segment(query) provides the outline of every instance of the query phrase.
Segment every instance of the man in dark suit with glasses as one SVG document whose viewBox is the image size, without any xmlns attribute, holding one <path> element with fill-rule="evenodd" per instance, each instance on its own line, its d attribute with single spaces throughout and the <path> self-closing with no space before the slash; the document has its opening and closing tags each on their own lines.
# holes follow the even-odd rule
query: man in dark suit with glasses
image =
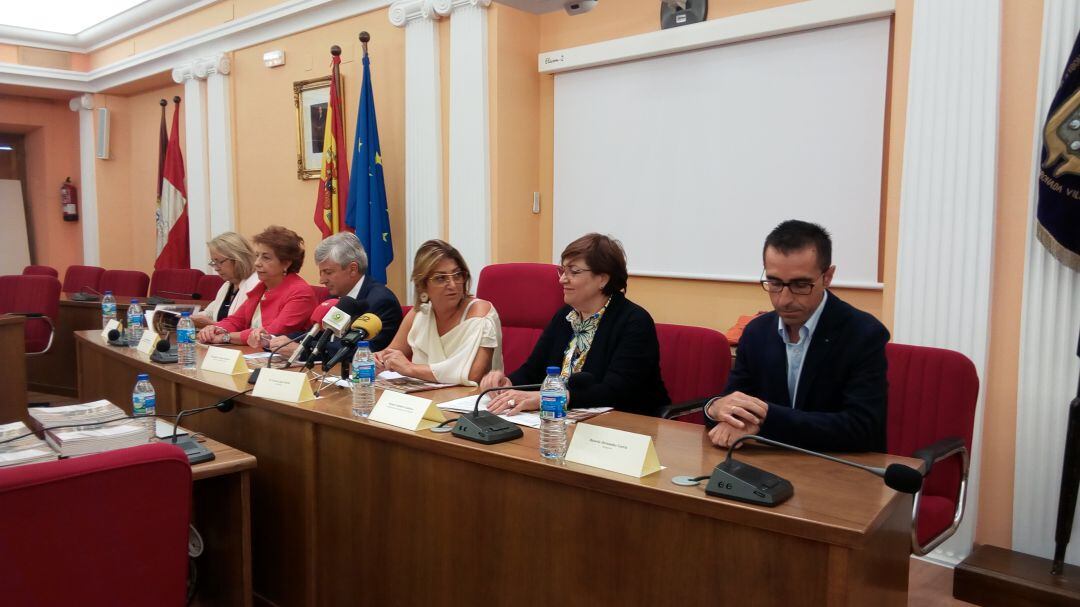
<svg viewBox="0 0 1080 607">
<path fill-rule="evenodd" d="M 742 436 L 752 434 L 815 450 L 838 451 L 884 451 L 887 391 L 885 345 L 890 338 L 887 329 L 873 316 L 857 309 L 827 290 L 837 269 L 831 262 L 831 238 L 820 225 L 791 219 L 778 225 L 767 237 L 763 249 L 764 272 L 761 284 L 770 297 L 774 310 L 749 322 L 739 342 L 734 365 L 724 392 L 707 403 L 704 409 L 710 440 L 719 447 L 726 447 Z"/>
</svg>

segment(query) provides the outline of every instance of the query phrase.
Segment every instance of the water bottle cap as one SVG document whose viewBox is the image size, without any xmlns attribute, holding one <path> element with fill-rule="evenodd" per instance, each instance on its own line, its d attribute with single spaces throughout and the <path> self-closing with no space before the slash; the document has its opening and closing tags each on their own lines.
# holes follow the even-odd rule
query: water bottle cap
<svg viewBox="0 0 1080 607">
<path fill-rule="evenodd" d="M 368 341 L 361 341 L 357 343 L 358 348 L 370 348 L 370 342 Z"/>
<path fill-rule="evenodd" d="M 561 372 L 561 368 L 556 366 L 547 367 L 546 372 L 547 375 L 559 375 Z"/>
<path fill-rule="evenodd" d="M 149 375 L 147 374 L 139 374 L 138 373 L 137 378 L 138 381 L 149 380 Z"/>
<path fill-rule="evenodd" d="M 131 300 L 131 304 L 138 304 L 139 300 L 135 298 L 132 298 Z"/>
<path fill-rule="evenodd" d="M 181 317 L 184 318 L 192 316 L 190 311 L 184 311 L 182 312 L 181 313 Z"/>
<path fill-rule="evenodd" d="M 104 295 L 111 295 L 114 293 L 110 290 L 106 290 L 104 293 L 106 294 Z"/>
</svg>

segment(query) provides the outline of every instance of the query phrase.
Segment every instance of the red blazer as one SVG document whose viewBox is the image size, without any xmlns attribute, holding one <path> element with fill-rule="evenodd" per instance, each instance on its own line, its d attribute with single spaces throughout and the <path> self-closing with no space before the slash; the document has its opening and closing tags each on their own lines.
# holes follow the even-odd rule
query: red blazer
<svg viewBox="0 0 1080 607">
<path fill-rule="evenodd" d="M 241 332 L 241 341 L 246 341 L 251 330 L 251 322 L 257 306 L 261 305 L 261 325 L 264 330 L 274 335 L 281 335 L 305 331 L 311 326 L 310 317 L 317 304 L 314 292 L 310 285 L 296 274 L 288 274 L 277 288 L 268 291 L 264 283 L 260 282 L 251 290 L 246 300 L 236 313 L 214 324 L 233 332 Z"/>
</svg>

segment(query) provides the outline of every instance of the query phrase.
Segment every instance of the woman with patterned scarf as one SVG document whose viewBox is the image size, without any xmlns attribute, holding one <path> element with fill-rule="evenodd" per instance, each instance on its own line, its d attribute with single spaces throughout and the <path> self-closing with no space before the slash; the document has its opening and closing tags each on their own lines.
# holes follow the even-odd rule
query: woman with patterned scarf
<svg viewBox="0 0 1080 607">
<path fill-rule="evenodd" d="M 646 310 L 626 298 L 625 293 L 628 277 L 625 254 L 619 242 L 605 235 L 590 233 L 570 243 L 562 253 L 559 274 L 566 305 L 557 312 L 543 332 L 526 362 L 508 376 L 499 371 L 490 371 L 481 382 L 481 388 L 540 383 L 548 366 L 560 366 L 563 377 L 582 371 L 590 373 L 595 380 L 590 386 L 570 390 L 569 407 L 611 406 L 619 410 L 654 416 L 670 401 L 660 375 L 658 342 L 654 321 Z M 490 412 L 510 414 L 539 409 L 539 392 L 508 390 L 499 393 L 488 405 Z"/>
</svg>

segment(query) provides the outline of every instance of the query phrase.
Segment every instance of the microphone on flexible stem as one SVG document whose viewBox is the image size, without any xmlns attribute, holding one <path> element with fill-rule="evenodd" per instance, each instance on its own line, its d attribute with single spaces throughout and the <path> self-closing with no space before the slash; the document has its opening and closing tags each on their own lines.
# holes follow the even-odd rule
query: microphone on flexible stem
<svg viewBox="0 0 1080 607">
<path fill-rule="evenodd" d="M 705 491 L 709 495 L 760 505 L 776 506 L 790 498 L 794 492 L 793 484 L 779 476 L 737 460 L 732 457 L 737 446 L 746 441 L 750 440 L 809 455 L 830 461 L 861 469 L 884 479 L 886 485 L 896 491 L 913 494 L 922 488 L 923 475 L 918 470 L 902 464 L 894 463 L 885 468 L 869 466 L 754 435 L 746 435 L 731 443 L 725 460 L 714 468 Z M 699 479 L 689 479 L 685 477 L 675 477 L 672 482 L 682 485 L 696 485 Z"/>
<path fill-rule="evenodd" d="M 201 293 L 195 292 L 180 292 L 164 290 L 158 289 L 153 295 L 167 294 L 168 295 L 177 296 L 183 299 L 194 300 L 198 300 L 202 299 Z"/>
<path fill-rule="evenodd" d="M 251 391 L 250 389 L 229 396 L 213 405 L 181 411 L 177 416 L 174 422 L 173 432 L 168 442 L 182 448 L 187 456 L 190 464 L 213 460 L 215 456 L 210 450 L 187 434 L 178 438 L 178 430 L 181 420 L 186 416 L 214 409 L 224 413 L 231 411 L 234 407 L 233 399 Z"/>
<path fill-rule="evenodd" d="M 167 338 L 162 338 L 156 343 L 154 352 L 150 356 L 150 360 L 157 363 L 169 364 L 178 362 L 178 351 L 177 347 L 173 346 Z"/>
<path fill-rule="evenodd" d="M 495 444 L 522 437 L 524 433 L 519 426 L 503 419 L 499 416 L 488 411 L 479 411 L 479 405 L 482 397 L 490 392 L 514 389 L 521 390 L 536 390 L 541 388 L 542 384 L 527 384 L 495 387 L 484 390 L 477 396 L 473 412 L 460 415 L 456 420 L 456 424 L 451 432 L 458 437 L 484 444 Z M 595 377 L 588 371 L 571 374 L 567 381 L 567 390 L 577 390 L 589 388 L 595 383 Z"/>
<path fill-rule="evenodd" d="M 81 287 L 79 291 L 71 295 L 71 299 L 75 301 L 96 301 L 104 295 L 92 287 L 86 285 Z"/>
<path fill-rule="evenodd" d="M 351 297 L 346 296 L 339 299 L 337 304 L 330 308 L 321 322 L 324 329 L 315 347 L 308 356 L 305 363 L 305 369 L 313 368 L 318 358 L 324 353 L 326 345 L 332 337 L 341 337 L 349 331 L 352 323 L 362 315 L 366 313 L 369 306 L 366 300 L 358 301 Z"/>
<path fill-rule="evenodd" d="M 359 341 L 369 341 L 378 335 L 382 329 L 382 322 L 379 317 L 369 313 L 364 313 L 351 323 L 349 330 L 342 336 L 340 348 L 333 356 L 323 363 L 323 372 L 329 372 L 336 365 L 346 359 L 350 352 L 354 350 Z"/>
<path fill-rule="evenodd" d="M 319 333 L 323 328 L 321 323 L 323 319 L 329 312 L 338 303 L 338 299 L 329 299 L 319 304 L 312 313 L 310 320 L 313 324 L 311 328 L 289 358 L 285 368 L 291 366 L 302 355 L 306 358 L 310 357 L 313 343 Z"/>
</svg>

